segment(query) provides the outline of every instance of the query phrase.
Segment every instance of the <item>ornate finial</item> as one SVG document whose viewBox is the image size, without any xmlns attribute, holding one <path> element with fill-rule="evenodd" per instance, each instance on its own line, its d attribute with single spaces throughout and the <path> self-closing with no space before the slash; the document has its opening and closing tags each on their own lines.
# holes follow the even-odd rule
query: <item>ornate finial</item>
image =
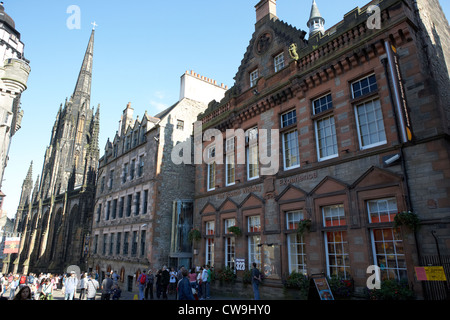
<svg viewBox="0 0 450 320">
<path fill-rule="evenodd" d="M 94 29 L 98 26 L 95 21 L 92 23 L 91 24 L 93 25 L 93 29 L 91 30 L 96 30 Z"/>
</svg>

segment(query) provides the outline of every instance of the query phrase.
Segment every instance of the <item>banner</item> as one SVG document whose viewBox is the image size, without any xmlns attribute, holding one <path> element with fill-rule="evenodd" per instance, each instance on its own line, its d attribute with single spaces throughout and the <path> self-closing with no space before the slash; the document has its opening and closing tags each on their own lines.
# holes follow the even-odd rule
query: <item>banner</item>
<svg viewBox="0 0 450 320">
<path fill-rule="evenodd" d="M 5 245 L 3 253 L 5 254 L 18 253 L 19 251 L 20 241 L 20 237 L 7 237 L 5 241 Z"/>
</svg>

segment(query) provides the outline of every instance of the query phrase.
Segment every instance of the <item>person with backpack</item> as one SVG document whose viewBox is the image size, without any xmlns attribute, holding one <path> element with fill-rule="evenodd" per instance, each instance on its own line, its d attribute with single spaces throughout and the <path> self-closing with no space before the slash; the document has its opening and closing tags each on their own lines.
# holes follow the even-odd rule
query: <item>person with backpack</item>
<svg viewBox="0 0 450 320">
<path fill-rule="evenodd" d="M 20 289 L 26 285 L 27 285 L 27 276 L 24 274 L 23 273 L 20 277 L 19 285 L 19 289 Z"/>
<path fill-rule="evenodd" d="M 92 274 L 88 274 L 87 281 L 87 285 L 86 294 L 87 300 L 95 300 L 96 292 L 97 294 L 97 289 L 99 288 L 99 284 L 97 280 L 94 280 L 96 279 L 92 277 Z"/>
<path fill-rule="evenodd" d="M 153 274 L 151 269 L 148 270 L 147 279 L 147 285 L 145 289 L 145 300 L 148 300 L 148 294 L 150 291 L 150 299 L 153 300 L 153 288 L 154 280 L 155 276 Z"/>
<path fill-rule="evenodd" d="M 138 284 L 139 292 L 139 300 L 145 300 L 145 296 L 144 291 L 147 285 L 147 281 L 148 283 L 147 276 L 145 268 L 142 273 L 139 276 L 137 280 Z"/>
</svg>

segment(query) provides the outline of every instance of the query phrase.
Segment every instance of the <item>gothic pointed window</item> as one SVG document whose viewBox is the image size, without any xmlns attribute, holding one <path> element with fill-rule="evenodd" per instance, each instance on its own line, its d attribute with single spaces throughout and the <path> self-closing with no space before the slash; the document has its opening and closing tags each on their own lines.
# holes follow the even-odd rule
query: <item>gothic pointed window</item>
<svg viewBox="0 0 450 320">
<path fill-rule="evenodd" d="M 84 133 L 85 118 L 86 117 L 82 116 L 79 121 L 77 130 L 76 141 L 77 144 L 81 144 L 82 143 L 83 131 Z"/>
</svg>

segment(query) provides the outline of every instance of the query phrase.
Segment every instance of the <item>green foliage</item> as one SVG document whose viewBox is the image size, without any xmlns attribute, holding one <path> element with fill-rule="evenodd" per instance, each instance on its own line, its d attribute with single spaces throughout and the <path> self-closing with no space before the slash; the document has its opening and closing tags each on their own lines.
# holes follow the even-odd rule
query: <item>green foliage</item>
<svg viewBox="0 0 450 320">
<path fill-rule="evenodd" d="M 195 241 L 199 241 L 201 238 L 201 234 L 199 230 L 195 229 L 191 229 L 188 234 L 188 239 L 190 242 Z"/>
<path fill-rule="evenodd" d="M 301 237 L 307 230 L 309 233 L 311 226 L 312 222 L 311 219 L 304 219 L 299 222 L 297 230 L 297 232 Z"/>
<path fill-rule="evenodd" d="M 367 289 L 366 287 L 367 293 L 367 298 L 371 300 L 414 300 L 414 293 L 409 287 L 407 281 L 386 280 L 381 282 L 381 285 L 380 289 Z"/>
<path fill-rule="evenodd" d="M 234 283 L 236 279 L 236 274 L 235 274 L 233 269 L 227 266 L 223 269 L 218 271 L 217 274 L 218 278 L 221 282 L 230 283 Z"/>
<path fill-rule="evenodd" d="M 415 213 L 408 211 L 409 212 L 404 211 L 399 213 L 395 215 L 394 222 L 394 226 L 397 227 L 404 225 L 414 231 L 418 230 L 420 226 L 420 221 L 418 217 Z"/>
<path fill-rule="evenodd" d="M 353 280 L 348 279 L 344 279 L 338 276 L 334 275 L 330 278 L 328 278 L 328 282 L 334 296 L 337 298 L 341 297 L 342 298 L 347 298 L 351 297 L 354 291 L 354 289 Z"/>
<path fill-rule="evenodd" d="M 230 226 L 229 228 L 228 226 L 228 231 L 232 233 L 237 236 L 241 236 L 242 234 L 242 232 L 240 228 L 236 226 Z"/>
<path fill-rule="evenodd" d="M 301 273 L 293 271 L 283 282 L 283 284 L 285 288 L 296 289 L 300 290 L 302 296 L 306 298 L 308 296 L 310 281 L 307 276 Z"/>
</svg>

